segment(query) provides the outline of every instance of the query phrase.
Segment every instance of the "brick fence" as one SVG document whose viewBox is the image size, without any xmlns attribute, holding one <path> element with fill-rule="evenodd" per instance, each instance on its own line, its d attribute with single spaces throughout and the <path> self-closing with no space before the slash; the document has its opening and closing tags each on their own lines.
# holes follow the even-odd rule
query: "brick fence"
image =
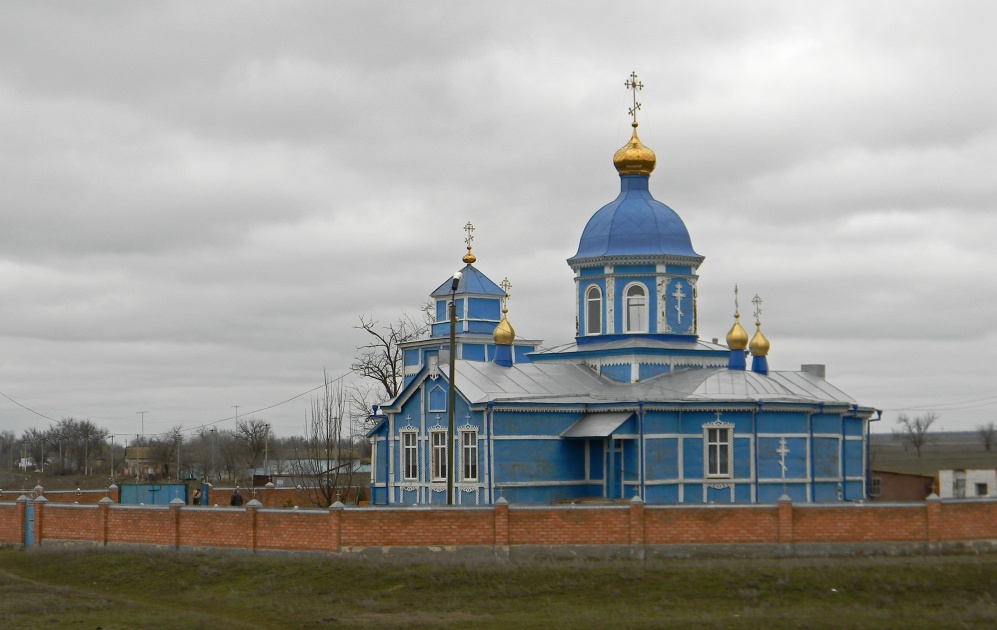
<svg viewBox="0 0 997 630">
<path fill-rule="evenodd" d="M 20 546 L 24 543 L 25 515 L 30 504 L 33 510 L 33 547 L 78 544 L 101 546 L 141 546 L 336 553 L 387 556 L 409 553 L 422 554 L 451 551 L 503 558 L 542 554 L 646 557 L 671 555 L 728 554 L 782 555 L 820 553 L 888 552 L 905 549 L 929 551 L 951 547 L 997 548 L 997 500 L 930 500 L 919 503 L 833 504 L 795 505 L 788 501 L 775 504 L 735 506 L 645 506 L 638 498 L 625 505 L 571 506 L 511 506 L 504 503 L 482 507 L 348 507 L 338 504 L 328 509 L 282 509 L 265 507 L 255 500 L 241 508 L 185 506 L 178 500 L 168 506 L 123 506 L 106 497 L 96 504 L 50 502 L 43 497 L 0 502 L 0 544 Z"/>
</svg>

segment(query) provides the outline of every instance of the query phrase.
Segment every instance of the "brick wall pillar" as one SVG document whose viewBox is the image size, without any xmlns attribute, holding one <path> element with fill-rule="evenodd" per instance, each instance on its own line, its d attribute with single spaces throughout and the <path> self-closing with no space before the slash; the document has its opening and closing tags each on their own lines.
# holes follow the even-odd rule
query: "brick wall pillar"
<svg viewBox="0 0 997 630">
<path fill-rule="evenodd" d="M 185 505 L 185 501 L 177 496 L 169 504 L 170 514 L 172 518 L 173 528 L 173 544 L 174 548 L 179 548 L 181 540 L 181 529 L 180 525 L 181 515 L 181 508 Z"/>
<path fill-rule="evenodd" d="M 785 545 L 790 545 L 794 542 L 793 521 L 793 513 L 792 500 L 786 495 L 782 495 L 778 502 L 778 543 Z"/>
<path fill-rule="evenodd" d="M 264 505 L 258 499 L 254 498 L 247 503 L 245 509 L 249 521 L 250 541 L 250 549 L 255 553 L 258 543 L 258 522 L 257 513 L 259 508 Z"/>
<path fill-rule="evenodd" d="M 344 504 L 339 501 L 335 501 L 329 509 L 330 519 L 330 551 L 336 553 L 341 552 L 342 530 L 342 521 L 344 517 Z"/>
<path fill-rule="evenodd" d="M 494 549 L 496 559 L 503 560 L 507 560 L 510 554 L 509 535 L 509 508 L 508 503 L 504 497 L 500 497 L 494 504 Z"/>
<path fill-rule="evenodd" d="M 48 501 L 44 496 L 39 496 L 33 500 L 34 512 L 34 537 L 33 544 L 37 546 L 42 544 L 44 533 L 44 508 Z"/>
<path fill-rule="evenodd" d="M 119 487 L 115 484 L 111 484 L 108 488 L 108 492 L 107 497 L 110 498 L 113 503 L 120 503 L 120 491 Z"/>
<path fill-rule="evenodd" d="M 104 497 L 98 502 L 100 529 L 99 538 L 98 542 L 103 546 L 108 545 L 109 535 L 109 506 L 115 502 L 109 497 Z"/>
<path fill-rule="evenodd" d="M 926 513 L 926 523 L 927 527 L 926 535 L 928 544 L 940 542 L 942 539 L 942 511 L 943 507 L 939 496 L 933 493 L 927 497 L 925 505 Z"/>
<path fill-rule="evenodd" d="M 629 546 L 631 558 L 643 560 L 645 556 L 645 538 L 644 515 L 644 502 L 639 496 L 635 496 L 630 500 L 629 507 Z"/>
</svg>

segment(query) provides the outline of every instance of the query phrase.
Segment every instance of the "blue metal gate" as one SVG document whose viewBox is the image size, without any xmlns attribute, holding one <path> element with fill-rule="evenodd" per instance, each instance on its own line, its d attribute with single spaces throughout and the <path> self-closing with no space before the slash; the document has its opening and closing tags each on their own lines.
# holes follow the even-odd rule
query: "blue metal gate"
<svg viewBox="0 0 997 630">
<path fill-rule="evenodd" d="M 187 502 L 187 486 L 183 484 L 122 484 L 119 490 L 120 503 L 135 505 L 141 504 L 150 505 L 168 505 L 175 497 Z"/>
<path fill-rule="evenodd" d="M 26 503 L 24 529 L 24 538 L 23 545 L 25 549 L 33 546 L 34 524 L 34 508 L 33 503 L 29 501 Z"/>
</svg>

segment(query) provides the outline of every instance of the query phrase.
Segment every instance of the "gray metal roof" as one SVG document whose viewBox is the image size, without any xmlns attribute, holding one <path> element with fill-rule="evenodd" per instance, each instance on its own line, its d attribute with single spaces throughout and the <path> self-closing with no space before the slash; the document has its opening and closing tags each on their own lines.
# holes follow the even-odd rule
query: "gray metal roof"
<svg viewBox="0 0 997 630">
<path fill-rule="evenodd" d="M 515 365 L 507 368 L 486 362 L 458 361 L 456 365 L 456 386 L 473 405 L 489 402 L 533 402 L 553 404 L 591 404 L 632 401 L 655 402 L 779 402 L 812 404 L 817 402 L 855 404 L 854 400 L 825 380 L 803 372 L 770 372 L 768 376 L 749 371 L 722 369 L 685 369 L 665 374 L 637 383 L 620 383 L 601 376 L 588 366 L 577 364 L 539 362 Z"/>
<path fill-rule="evenodd" d="M 626 412 L 594 413 L 589 413 L 584 415 L 561 434 L 561 438 L 575 438 L 608 437 L 635 413 L 632 411 Z"/>
</svg>

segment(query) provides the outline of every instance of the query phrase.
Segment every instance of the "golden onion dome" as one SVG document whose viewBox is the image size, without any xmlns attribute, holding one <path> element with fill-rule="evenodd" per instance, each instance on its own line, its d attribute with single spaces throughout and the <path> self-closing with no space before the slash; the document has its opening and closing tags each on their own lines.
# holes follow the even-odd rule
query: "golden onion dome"
<svg viewBox="0 0 997 630">
<path fill-rule="evenodd" d="M 636 132 L 637 122 L 632 122 L 633 130 L 631 140 L 614 154 L 613 162 L 620 175 L 629 175 L 633 174 L 648 175 L 654 170 L 656 163 L 655 153 L 649 148 L 641 143 Z"/>
<path fill-rule="evenodd" d="M 750 342 L 749 348 L 752 355 L 757 356 L 767 356 L 770 349 L 770 343 L 761 331 L 760 328 L 760 324 L 756 322 L 757 328 L 756 332 Z"/>
<path fill-rule="evenodd" d="M 739 315 L 735 313 L 735 321 L 731 329 L 727 334 L 726 339 L 728 347 L 733 350 L 743 350 L 747 348 L 749 339 L 746 330 L 739 324 Z"/>
<path fill-rule="evenodd" d="M 493 338 L 496 345 L 502 345 L 507 346 L 512 345 L 515 338 L 515 332 L 513 328 L 506 317 L 507 309 L 503 309 L 503 314 L 500 322 L 493 331 Z"/>
</svg>

